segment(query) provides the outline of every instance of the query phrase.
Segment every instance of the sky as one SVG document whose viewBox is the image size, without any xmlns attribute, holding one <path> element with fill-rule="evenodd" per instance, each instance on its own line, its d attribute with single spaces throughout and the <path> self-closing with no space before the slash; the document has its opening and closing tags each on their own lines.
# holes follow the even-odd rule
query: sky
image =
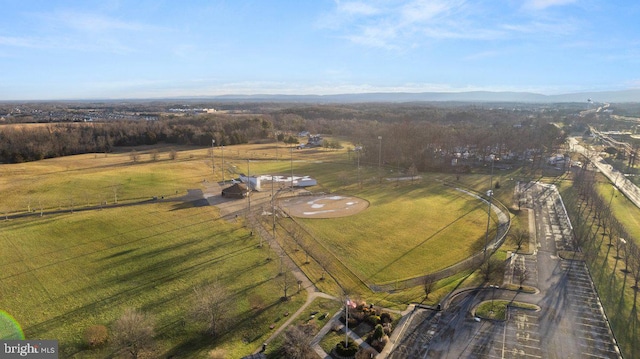
<svg viewBox="0 0 640 359">
<path fill-rule="evenodd" d="M 333 0 L 99 0 L 0 0 L 0 100 L 110 99 L 209 96 L 233 94 L 329 94 L 384 92 L 528 91 L 545 94 L 632 89 L 640 88 L 640 2 L 633 0 L 382 0 L 353 1 Z"/>
</svg>

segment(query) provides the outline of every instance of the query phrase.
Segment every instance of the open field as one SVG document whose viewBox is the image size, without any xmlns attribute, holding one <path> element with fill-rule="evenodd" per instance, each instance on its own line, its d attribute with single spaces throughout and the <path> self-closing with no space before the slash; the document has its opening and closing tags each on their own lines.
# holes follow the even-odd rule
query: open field
<svg viewBox="0 0 640 359">
<path fill-rule="evenodd" d="M 223 347 L 234 358 L 243 355 L 259 346 L 263 337 L 269 334 L 269 326 L 285 312 L 295 310 L 305 298 L 298 294 L 289 302 L 280 302 L 282 294 L 277 264 L 266 260 L 265 250 L 256 247 L 257 242 L 242 225 L 216 219 L 217 211 L 211 207 L 186 207 L 176 203 L 160 203 L 129 207 L 2 222 L 0 268 L 2 286 L 0 307 L 12 314 L 22 325 L 27 338 L 55 338 L 60 340 L 64 358 L 82 350 L 81 336 L 84 329 L 93 324 L 108 325 L 129 306 L 154 314 L 159 341 L 158 353 L 172 353 L 178 357 L 201 356 L 203 352 L 215 346 Z M 195 323 L 185 322 L 193 287 L 208 282 L 219 282 L 233 295 L 236 306 L 234 312 L 239 324 L 235 330 L 216 341 L 203 340 Z M 100 357 L 109 353 L 108 349 L 81 354 Z"/>
<path fill-rule="evenodd" d="M 301 293 L 288 302 L 280 302 L 282 284 L 277 261 L 268 261 L 268 248 L 256 248 L 259 239 L 251 235 L 242 218 L 231 222 L 221 220 L 217 208 L 179 200 L 190 189 L 205 189 L 205 182 L 222 180 L 222 148 L 216 148 L 213 155 L 216 166 L 213 170 L 209 149 L 177 148 L 175 160 L 170 158 L 170 147 L 159 147 L 157 160 L 152 159 L 153 148 L 138 149 L 139 159 L 134 162 L 128 151 L 114 154 L 82 155 L 0 167 L 0 187 L 3 199 L 0 208 L 1 215 L 32 213 L 29 217 L 0 221 L 0 309 L 5 309 L 21 323 L 28 338 L 55 338 L 60 340 L 63 356 L 102 357 L 109 355 L 110 348 L 87 350 L 81 343 L 82 330 L 93 324 L 109 325 L 129 306 L 154 314 L 157 322 L 158 353 L 180 357 L 202 357 L 211 348 L 222 348 L 231 357 L 240 357 L 256 349 L 285 312 L 293 312 L 305 299 Z M 377 168 L 361 165 L 360 176 L 346 151 L 307 150 L 302 151 L 279 148 L 277 158 L 274 145 L 247 145 L 224 149 L 226 181 L 240 173 L 311 175 L 321 184 L 311 190 L 359 196 L 370 202 L 370 207 L 355 216 L 303 224 L 314 228 L 351 270 L 376 281 L 386 281 L 413 276 L 451 264 L 480 249 L 486 224 L 486 208 L 481 202 L 441 184 L 439 180 L 456 181 L 455 175 L 436 174 L 423 176 L 422 182 L 377 181 Z M 184 320 L 195 285 L 216 281 L 228 288 L 237 303 L 235 314 L 240 324 L 223 337 L 213 340 L 202 337 L 196 324 Z M 376 303 L 400 307 L 409 301 L 422 299 L 419 288 L 401 293 L 376 294 Z M 459 178 L 460 185 L 484 191 L 488 185 L 484 175 L 466 175 Z M 505 182 L 495 196 L 509 198 L 512 188 Z M 311 262 L 309 277 L 317 279 L 323 271 Z M 446 282 L 432 297 L 445 294 L 455 284 Z M 100 205 L 111 205 L 117 201 L 132 206 L 100 209 Z M 332 294 L 340 294 L 335 287 L 318 285 Z M 354 221 L 362 225 L 362 231 L 352 231 Z M 459 238 L 457 246 L 452 246 L 451 238 Z M 154 197 L 160 200 L 135 204 Z M 384 175 L 395 175 L 390 169 Z M 361 292 L 364 297 L 373 293 Z"/>
<path fill-rule="evenodd" d="M 368 209 L 352 216 L 332 219 L 328 221 L 303 218 L 297 219 L 339 259 L 368 282 L 379 283 L 421 275 L 441 269 L 460 261 L 481 250 L 484 242 L 487 217 L 485 204 L 463 193 L 436 183 L 390 188 L 385 191 L 373 191 L 359 194 L 372 203 Z"/>
</svg>

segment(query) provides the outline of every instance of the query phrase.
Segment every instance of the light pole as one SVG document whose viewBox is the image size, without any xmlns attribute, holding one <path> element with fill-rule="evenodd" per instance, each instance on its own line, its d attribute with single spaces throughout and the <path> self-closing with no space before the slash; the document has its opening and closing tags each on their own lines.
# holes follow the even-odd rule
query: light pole
<svg viewBox="0 0 640 359">
<path fill-rule="evenodd" d="M 356 149 L 357 155 L 357 179 L 359 188 L 361 188 L 360 173 L 360 148 L 357 147 Z"/>
<path fill-rule="evenodd" d="M 291 180 L 291 190 L 293 190 L 293 180 L 294 182 L 293 173 L 293 147 L 294 146 L 290 147 L 290 153 L 291 151 L 290 158 L 290 162 Z"/>
<path fill-rule="evenodd" d="M 247 159 L 248 172 L 247 177 L 247 192 L 248 206 L 247 217 L 248 219 L 250 214 L 251 208 L 251 199 L 250 201 L 251 189 L 250 170 L 250 161 L 251 160 Z M 262 247 L 262 242 L 261 245 Z"/>
<path fill-rule="evenodd" d="M 612 188 L 612 192 L 609 203 L 609 210 L 611 213 L 611 206 L 612 200 L 614 196 L 616 191 L 617 191 L 617 187 L 614 185 Z"/>
<path fill-rule="evenodd" d="M 214 149 L 215 139 L 212 139 L 211 157 L 212 159 L 212 173 L 215 174 L 215 170 L 214 153 Z"/>
<path fill-rule="evenodd" d="M 495 285 L 490 285 L 490 288 L 492 288 L 492 293 L 491 308 L 492 312 L 494 310 L 494 306 L 495 290 L 499 288 L 499 286 Z"/>
<path fill-rule="evenodd" d="M 379 144 L 379 154 L 378 169 L 379 181 L 381 184 L 382 179 L 381 172 L 381 146 L 382 136 L 378 136 Z"/>
<path fill-rule="evenodd" d="M 221 147 L 220 145 L 221 151 L 222 165 L 221 169 L 222 173 L 223 185 L 225 185 L 224 168 L 224 145 L 222 145 Z"/>
<path fill-rule="evenodd" d="M 490 182 L 490 188 L 486 193 L 488 197 L 488 213 L 486 231 L 485 239 L 484 254 L 484 261 L 488 260 L 487 259 L 487 254 L 488 240 L 490 224 L 491 215 L 492 199 L 493 192 L 492 189 L 492 185 L 493 169 L 494 159 L 492 155 Z"/>
<path fill-rule="evenodd" d="M 625 263 L 625 267 L 623 271 L 623 273 L 629 273 L 628 268 L 628 262 L 629 260 L 627 252 L 627 241 L 623 238 L 619 238 L 620 244 L 621 242 L 624 247 L 624 255 L 625 255 L 624 259 Z"/>
<path fill-rule="evenodd" d="M 493 192 L 492 190 L 487 190 L 486 194 L 488 198 L 487 203 L 488 201 L 488 211 L 487 222 L 485 240 L 484 253 L 484 257 L 486 261 L 487 252 L 488 242 L 491 214 L 492 198 Z"/>
</svg>

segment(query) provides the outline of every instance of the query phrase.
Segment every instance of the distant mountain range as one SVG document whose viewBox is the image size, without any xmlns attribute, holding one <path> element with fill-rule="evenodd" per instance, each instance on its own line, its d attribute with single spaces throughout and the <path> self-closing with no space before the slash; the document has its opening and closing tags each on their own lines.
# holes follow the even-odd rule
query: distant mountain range
<svg viewBox="0 0 640 359">
<path fill-rule="evenodd" d="M 268 95 L 264 94 L 248 95 L 226 95 L 210 97 L 199 97 L 199 99 L 208 99 L 220 101 L 276 102 L 325 103 L 399 102 L 488 102 L 555 103 L 582 102 L 586 103 L 589 99 L 597 103 L 607 103 L 640 102 L 640 89 L 631 90 L 573 93 L 554 95 L 548 95 L 526 92 L 500 92 L 480 91 L 458 92 L 423 92 L 419 93 L 393 92 L 323 95 Z"/>
</svg>

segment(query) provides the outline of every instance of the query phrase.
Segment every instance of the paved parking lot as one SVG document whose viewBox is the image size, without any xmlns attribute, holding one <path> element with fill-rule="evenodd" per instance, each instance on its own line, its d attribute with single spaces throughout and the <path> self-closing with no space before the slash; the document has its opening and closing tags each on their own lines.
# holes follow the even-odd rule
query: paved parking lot
<svg viewBox="0 0 640 359">
<path fill-rule="evenodd" d="M 505 282 L 519 283 L 516 267 L 525 268 L 528 274 L 523 284 L 538 288 L 540 293 L 528 294 L 499 289 L 495 292 L 487 287 L 457 294 L 437 321 L 432 313 L 431 320 L 422 322 L 416 317 L 408 334 L 397 341 L 397 350 L 392 351 L 390 358 L 601 358 L 622 359 L 584 261 L 560 260 L 558 250 L 570 251 L 574 249 L 571 225 L 567 217 L 561 200 L 554 187 L 546 185 L 528 186 L 524 197 L 529 205 L 533 204 L 537 244 L 532 255 L 515 254 L 505 274 Z M 474 320 L 470 313 L 473 307 L 479 303 L 493 298 L 532 303 L 540 307 L 540 311 L 509 308 L 506 321 Z"/>
</svg>

